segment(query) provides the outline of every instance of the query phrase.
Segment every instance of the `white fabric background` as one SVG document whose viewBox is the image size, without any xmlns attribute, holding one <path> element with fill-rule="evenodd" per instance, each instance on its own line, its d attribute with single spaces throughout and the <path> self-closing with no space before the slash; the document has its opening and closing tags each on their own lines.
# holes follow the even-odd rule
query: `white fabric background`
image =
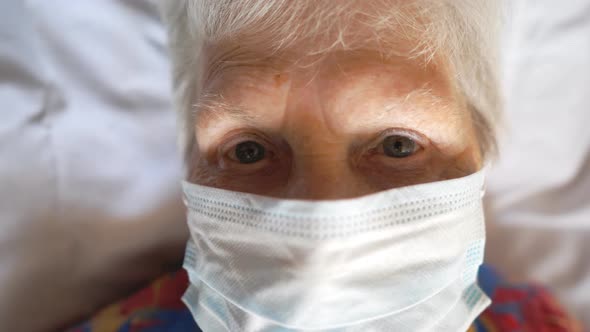
<svg viewBox="0 0 590 332">
<path fill-rule="evenodd" d="M 175 258 L 180 267 L 186 232 L 184 212 L 180 198 L 181 169 L 175 142 L 175 126 L 170 101 L 170 82 L 165 41 L 165 33 L 154 5 L 146 1 L 1 0 L 0 8 L 0 331 L 32 331 L 71 318 L 71 314 L 86 314 L 115 295 L 124 293 L 162 272 Z"/>
<path fill-rule="evenodd" d="M 2 0 L 0 8 L 0 331 L 31 331 L 68 317 L 67 312 L 88 313 L 96 304 L 157 272 L 154 262 L 167 262 L 167 258 L 157 256 L 169 243 L 184 242 L 184 214 L 178 199 L 180 171 L 174 140 L 175 130 L 170 108 L 169 77 L 164 31 L 150 2 L 135 0 L 74 1 Z M 504 59 L 504 80 L 510 133 L 502 135 L 502 157 L 491 174 L 487 199 L 490 230 L 488 260 L 519 281 L 534 278 L 555 288 L 562 300 L 590 325 L 590 129 L 590 0 L 512 0 L 514 18 L 506 32 Z"/>
<path fill-rule="evenodd" d="M 488 224 L 490 229 L 487 250 L 487 260 L 517 281 L 536 280 L 551 287 L 566 305 L 590 326 L 590 0 L 555 1 L 551 0 L 511 0 L 511 17 L 505 31 L 504 48 L 503 87 L 506 98 L 507 132 L 501 136 L 501 157 L 488 179 Z"/>
</svg>

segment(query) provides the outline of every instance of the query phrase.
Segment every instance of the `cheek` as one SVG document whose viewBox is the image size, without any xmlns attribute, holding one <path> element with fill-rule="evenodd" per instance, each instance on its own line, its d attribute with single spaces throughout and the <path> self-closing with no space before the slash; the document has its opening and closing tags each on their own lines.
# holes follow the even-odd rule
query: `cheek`
<svg viewBox="0 0 590 332">
<path fill-rule="evenodd" d="M 397 160 L 382 156 L 375 157 L 367 160 L 363 159 L 359 164 L 359 170 L 365 177 L 367 182 L 373 187 L 383 190 L 432 182 L 448 180 L 463 177 L 477 172 L 482 166 L 477 140 L 465 142 L 465 147 L 461 150 L 451 153 L 441 150 L 434 146 L 430 146 L 414 157 L 404 158 Z"/>
<path fill-rule="evenodd" d="M 479 147 L 478 140 L 474 137 L 472 137 L 466 146 L 462 151 L 458 152 L 451 156 L 445 155 L 439 157 L 437 162 L 443 165 L 448 165 L 442 169 L 445 170 L 441 173 L 444 178 L 449 179 L 465 176 L 479 171 L 483 166 L 482 155 Z"/>
<path fill-rule="evenodd" d="M 216 178 L 209 161 L 205 154 L 200 151 L 198 144 L 194 144 L 191 153 L 190 157 L 188 161 L 188 181 L 194 183 L 198 184 L 207 185 L 214 182 Z"/>
<path fill-rule="evenodd" d="M 251 174 L 235 172 L 222 169 L 217 163 L 198 153 L 194 153 L 191 161 L 189 170 L 188 181 L 197 184 L 223 189 L 240 192 L 244 192 L 269 196 L 277 196 L 279 189 L 284 187 L 289 177 L 289 170 L 287 162 L 278 163 L 270 166 L 262 171 Z"/>
</svg>

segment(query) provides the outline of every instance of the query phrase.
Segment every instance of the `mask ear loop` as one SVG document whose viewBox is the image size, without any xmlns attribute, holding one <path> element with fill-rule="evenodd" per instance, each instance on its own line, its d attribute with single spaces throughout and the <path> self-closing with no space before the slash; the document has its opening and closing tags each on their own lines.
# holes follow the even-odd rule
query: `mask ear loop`
<svg viewBox="0 0 590 332">
<path fill-rule="evenodd" d="M 490 171 L 492 167 L 492 163 L 493 162 L 489 161 L 487 162 L 486 162 L 480 171 L 483 172 L 483 182 L 480 191 L 481 198 L 485 198 L 484 197 L 487 191 L 487 178 Z"/>
</svg>

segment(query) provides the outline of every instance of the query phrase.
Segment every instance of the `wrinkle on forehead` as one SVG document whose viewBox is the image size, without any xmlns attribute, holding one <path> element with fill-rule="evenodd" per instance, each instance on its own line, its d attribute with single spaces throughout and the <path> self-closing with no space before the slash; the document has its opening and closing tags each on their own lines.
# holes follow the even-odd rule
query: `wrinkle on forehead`
<svg viewBox="0 0 590 332">
<path fill-rule="evenodd" d="M 375 49 L 384 54 L 396 53 L 400 55 L 414 56 L 421 53 L 433 53 L 436 45 L 430 43 L 433 14 L 440 12 L 444 6 L 435 1 L 401 0 L 336 0 L 332 1 L 298 0 L 269 1 L 265 0 L 251 1 L 233 1 L 222 4 L 217 0 L 207 0 L 212 2 L 204 7 L 213 11 L 222 11 L 224 15 L 213 21 L 206 17 L 201 18 L 208 24 L 203 36 L 208 45 L 225 46 L 247 45 L 253 49 L 268 54 L 282 53 L 287 50 L 295 50 L 302 55 L 317 55 L 339 50 L 351 50 L 365 48 L 370 44 Z M 406 41 L 415 41 L 411 45 Z M 208 15 L 205 10 L 201 15 Z M 213 9 L 220 6 L 224 8 Z"/>
<path fill-rule="evenodd" d="M 255 123 L 256 119 L 255 113 L 240 106 L 228 103 L 221 94 L 207 94 L 202 97 L 193 107 L 194 118 L 196 123 L 203 127 L 207 127 L 211 122 L 224 117 L 229 117 L 245 123 Z"/>
<path fill-rule="evenodd" d="M 250 94 L 261 95 L 275 94 L 284 85 L 295 85 L 292 79 L 298 76 L 298 86 L 304 86 L 307 79 L 308 84 L 319 76 L 328 77 L 317 89 L 323 90 L 322 97 L 341 100 L 336 94 L 346 91 L 364 95 L 368 98 L 388 96 L 391 105 L 385 108 L 389 111 L 406 109 L 406 113 L 417 107 L 435 110 L 439 113 L 451 112 L 450 104 L 461 104 L 461 95 L 454 89 L 451 76 L 446 66 L 433 62 L 425 65 L 418 60 L 398 57 L 385 60 L 372 50 L 358 50 L 360 51 L 336 52 L 311 67 L 292 66 L 280 69 L 275 62 L 249 61 L 246 57 L 239 60 L 229 60 L 224 66 L 217 66 L 217 72 L 212 79 L 208 81 L 203 90 L 203 94 L 193 108 L 197 122 L 200 124 L 206 120 L 226 116 L 251 122 L 257 118 L 256 113 L 244 107 L 238 100 L 248 99 Z M 225 98 L 225 94 L 232 96 L 231 101 Z"/>
</svg>

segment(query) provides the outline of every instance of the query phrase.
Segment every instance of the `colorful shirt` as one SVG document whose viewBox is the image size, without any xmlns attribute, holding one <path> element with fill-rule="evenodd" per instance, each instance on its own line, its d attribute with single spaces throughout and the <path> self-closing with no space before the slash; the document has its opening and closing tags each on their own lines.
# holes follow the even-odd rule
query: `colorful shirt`
<svg viewBox="0 0 590 332">
<path fill-rule="evenodd" d="M 509 285 L 489 266 L 483 265 L 478 276 L 480 286 L 492 299 L 492 304 L 474 323 L 468 332 L 582 332 L 581 326 L 566 313 L 546 289 L 534 284 L 520 285 Z M 190 312 L 180 300 L 189 283 L 185 271 L 180 271 L 164 277 L 127 299 L 104 309 L 89 321 L 67 332 L 172 332 L 189 331 L 200 332 Z"/>
</svg>

